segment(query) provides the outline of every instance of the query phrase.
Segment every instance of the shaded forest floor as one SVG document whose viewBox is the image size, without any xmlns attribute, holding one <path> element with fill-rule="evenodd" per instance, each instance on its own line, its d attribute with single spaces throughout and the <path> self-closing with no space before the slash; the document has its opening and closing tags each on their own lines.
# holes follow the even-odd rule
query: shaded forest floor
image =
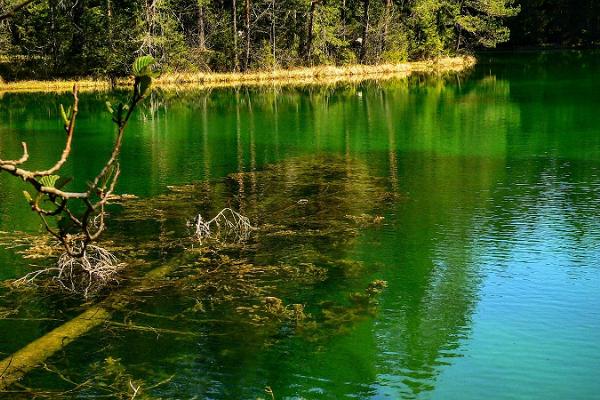
<svg viewBox="0 0 600 400">
<path fill-rule="evenodd" d="M 167 73 L 156 79 L 154 85 L 158 87 L 187 86 L 199 86 L 208 88 L 246 85 L 281 84 L 279 85 L 297 84 L 332 83 L 340 81 L 359 81 L 367 79 L 379 79 L 403 77 L 416 73 L 431 72 L 457 72 L 471 67 L 476 63 L 476 59 L 470 55 L 461 57 L 449 57 L 432 60 L 409 62 L 397 64 L 367 65 L 337 66 L 323 66 L 277 70 L 266 72 L 228 73 L 213 73 L 209 72 L 191 73 Z M 0 79 L 0 92 L 49 91 L 68 91 L 72 89 L 74 83 L 78 82 L 81 89 L 96 90 L 105 90 L 111 88 L 108 80 L 87 78 L 78 80 L 57 80 L 43 81 L 31 80 L 25 81 L 5 82 Z M 116 86 L 129 86 L 131 83 L 128 78 L 117 79 Z"/>
</svg>

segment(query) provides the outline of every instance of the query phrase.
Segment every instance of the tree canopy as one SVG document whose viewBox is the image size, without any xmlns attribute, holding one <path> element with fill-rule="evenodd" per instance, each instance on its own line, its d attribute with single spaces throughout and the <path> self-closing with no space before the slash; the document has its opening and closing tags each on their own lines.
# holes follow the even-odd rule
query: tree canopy
<svg viewBox="0 0 600 400">
<path fill-rule="evenodd" d="M 0 52 L 5 58 L 0 74 L 9 79 L 28 77 L 54 77 L 84 75 L 115 76 L 124 74 L 135 55 L 152 54 L 164 70 L 183 70 L 240 71 L 309 65 L 395 62 L 449 55 L 479 47 L 493 47 L 508 40 L 509 36 L 506 20 L 518 13 L 520 7 L 511 0 L 185 0 L 35 0 L 1 23 Z M 15 0 L 0 0 L 0 10 L 7 12 L 18 4 Z"/>
</svg>

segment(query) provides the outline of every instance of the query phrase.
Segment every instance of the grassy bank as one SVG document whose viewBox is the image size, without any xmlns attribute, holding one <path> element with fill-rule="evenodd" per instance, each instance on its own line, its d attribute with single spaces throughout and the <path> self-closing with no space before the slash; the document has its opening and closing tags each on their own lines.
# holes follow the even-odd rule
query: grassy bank
<svg viewBox="0 0 600 400">
<path fill-rule="evenodd" d="M 306 68 L 284 69 L 265 72 L 231 73 L 171 73 L 165 74 L 155 80 L 155 86 L 160 87 L 182 86 L 203 87 L 224 87 L 242 85 L 278 84 L 282 85 L 295 84 L 330 83 L 340 81 L 359 81 L 367 79 L 382 79 L 396 77 L 405 77 L 413 73 L 432 72 L 457 72 L 472 67 L 476 61 L 474 57 L 464 57 L 442 58 L 434 60 L 394 64 L 372 65 L 335 66 L 323 66 Z M 57 80 L 55 81 L 32 81 L 0 82 L 0 92 L 47 91 L 70 91 L 76 80 Z M 86 90 L 105 90 L 110 87 L 109 82 L 104 80 L 88 79 L 77 80 L 81 89 Z M 117 82 L 117 86 L 125 86 L 131 82 L 127 79 L 121 79 Z"/>
</svg>

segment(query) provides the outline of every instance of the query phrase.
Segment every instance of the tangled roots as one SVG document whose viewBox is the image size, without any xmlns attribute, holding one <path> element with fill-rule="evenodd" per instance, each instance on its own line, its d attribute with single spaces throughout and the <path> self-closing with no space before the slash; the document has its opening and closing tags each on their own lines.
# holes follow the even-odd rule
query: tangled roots
<svg viewBox="0 0 600 400">
<path fill-rule="evenodd" d="M 67 253 L 63 253 L 58 260 L 56 266 L 32 272 L 15 282 L 19 284 L 33 283 L 39 276 L 48 276 L 61 287 L 70 292 L 82 295 L 87 298 L 90 295 L 98 291 L 110 283 L 116 281 L 116 276 L 121 266 L 115 256 L 108 251 L 100 247 L 91 244 L 86 247 L 83 257 L 75 257 Z M 82 246 L 82 244 L 78 244 L 74 246 Z"/>
<path fill-rule="evenodd" d="M 240 242 L 248 239 L 251 233 L 255 229 L 251 224 L 248 218 L 229 208 L 224 208 L 211 220 L 205 221 L 200 214 L 191 222 L 187 224 L 193 228 L 193 235 L 201 244 L 203 240 L 210 238 L 225 241 L 233 241 Z"/>
</svg>

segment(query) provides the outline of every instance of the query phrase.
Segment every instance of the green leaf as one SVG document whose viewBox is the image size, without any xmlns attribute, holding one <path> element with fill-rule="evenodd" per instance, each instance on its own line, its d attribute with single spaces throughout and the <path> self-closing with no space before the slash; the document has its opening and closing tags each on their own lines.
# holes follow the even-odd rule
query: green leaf
<svg viewBox="0 0 600 400">
<path fill-rule="evenodd" d="M 33 201 L 32 197 L 28 191 L 23 191 L 23 194 L 26 200 L 30 205 Z"/>
<path fill-rule="evenodd" d="M 60 177 L 57 175 L 51 175 L 47 176 L 42 176 L 44 177 L 40 178 L 40 182 L 43 186 L 48 187 L 55 187 L 56 182 L 57 182 Z"/>
<path fill-rule="evenodd" d="M 132 69 L 133 74 L 135 77 L 150 76 L 153 72 L 150 67 L 155 62 L 154 58 L 150 55 L 149 55 L 139 57 L 134 61 Z"/>
<path fill-rule="evenodd" d="M 63 105 L 61 103 L 60 105 L 60 110 L 61 116 L 63 120 L 65 125 L 68 125 L 70 122 L 69 118 L 66 111 L 65 110 Z"/>
<path fill-rule="evenodd" d="M 107 102 L 105 103 L 108 111 L 111 115 L 112 114 L 114 113 L 113 107 L 112 109 L 112 105 L 109 101 L 105 101 Z"/>
</svg>

